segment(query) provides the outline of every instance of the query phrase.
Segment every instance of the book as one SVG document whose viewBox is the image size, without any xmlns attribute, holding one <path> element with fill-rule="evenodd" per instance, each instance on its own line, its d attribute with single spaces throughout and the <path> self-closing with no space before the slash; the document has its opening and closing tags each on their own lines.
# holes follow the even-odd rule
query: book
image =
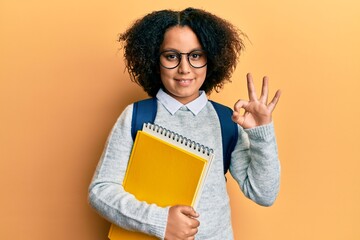
<svg viewBox="0 0 360 240">
<path fill-rule="evenodd" d="M 124 189 L 135 196 L 140 201 L 145 201 L 150 204 L 155 204 L 161 207 L 177 205 L 187 205 L 196 208 L 208 173 L 213 159 L 213 150 L 201 144 L 155 124 L 145 123 L 142 129 L 138 131 L 136 136 L 123 182 Z M 108 235 L 109 239 L 114 240 L 125 239 L 129 240 L 134 239 L 148 240 L 157 238 L 138 232 L 129 231 L 112 224 Z"/>
</svg>

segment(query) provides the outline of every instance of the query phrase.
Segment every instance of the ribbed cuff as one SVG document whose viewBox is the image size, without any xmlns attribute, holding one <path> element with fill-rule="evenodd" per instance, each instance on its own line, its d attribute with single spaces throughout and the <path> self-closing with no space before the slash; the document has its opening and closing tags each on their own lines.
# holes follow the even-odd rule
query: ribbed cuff
<svg viewBox="0 0 360 240">
<path fill-rule="evenodd" d="M 245 131 L 248 135 L 250 139 L 265 140 L 267 140 L 270 136 L 270 138 L 274 136 L 274 126 L 272 121 L 271 123 L 248 129 L 245 129 Z"/>
<path fill-rule="evenodd" d="M 161 238 L 159 239 L 164 239 L 165 235 L 166 228 L 168 215 L 169 209 L 169 207 L 165 208 L 159 208 L 159 211 L 156 211 L 156 214 L 152 215 L 151 218 L 151 222 L 154 222 L 158 224 L 150 226 L 149 230 L 152 235 L 156 235 L 154 236 Z"/>
</svg>

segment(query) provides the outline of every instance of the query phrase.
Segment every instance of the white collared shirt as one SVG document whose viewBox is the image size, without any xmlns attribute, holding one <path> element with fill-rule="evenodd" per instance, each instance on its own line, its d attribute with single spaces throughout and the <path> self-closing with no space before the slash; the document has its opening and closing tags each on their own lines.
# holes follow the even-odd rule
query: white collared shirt
<svg viewBox="0 0 360 240">
<path fill-rule="evenodd" d="M 206 95 L 205 91 L 201 90 L 199 92 L 199 97 L 189 103 L 184 105 L 172 97 L 164 91 L 165 90 L 160 89 L 157 94 L 156 97 L 163 106 L 173 115 L 182 107 L 184 106 L 188 109 L 195 115 L 196 115 L 206 106 L 208 99 Z"/>
</svg>

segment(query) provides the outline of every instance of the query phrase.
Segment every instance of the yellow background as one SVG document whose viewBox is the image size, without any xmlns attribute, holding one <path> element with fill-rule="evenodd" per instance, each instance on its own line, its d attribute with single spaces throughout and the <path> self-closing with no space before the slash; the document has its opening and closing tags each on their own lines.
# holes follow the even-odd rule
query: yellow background
<svg viewBox="0 0 360 240">
<path fill-rule="evenodd" d="M 284 0 L 230 1 L 225 0 L 161 1 L 79 1 L 0 0 L 0 223 L 0 239 L 82 239 L 93 240 L 105 239 L 110 225 L 95 213 L 87 204 L 87 188 L 109 132 L 117 117 L 126 105 L 145 96 L 141 89 L 130 81 L 124 69 L 122 53 L 116 40 L 117 35 L 136 19 L 153 10 L 168 8 L 179 10 L 188 6 L 201 7 L 229 20 L 243 30 L 249 37 L 246 50 L 230 84 L 219 94 L 212 94 L 211 98 L 231 106 L 239 98 L 246 98 L 245 73 L 252 72 L 259 88 L 260 79 L 265 74 L 270 77 L 272 95 L 278 87 L 284 91 L 274 115 L 282 168 L 281 190 L 275 205 L 269 208 L 261 207 L 244 198 L 233 181 L 229 180 L 234 228 L 236 239 L 255 240 L 360 239 L 360 161 L 359 144 L 360 102 L 358 94 L 360 86 L 360 2 L 355 0 L 306 0 L 288 1 Z"/>
</svg>

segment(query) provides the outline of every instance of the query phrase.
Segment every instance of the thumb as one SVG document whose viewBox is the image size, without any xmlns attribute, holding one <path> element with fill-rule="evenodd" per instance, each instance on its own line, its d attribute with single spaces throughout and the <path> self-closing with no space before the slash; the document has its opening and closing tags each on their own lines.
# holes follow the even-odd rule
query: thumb
<svg viewBox="0 0 360 240">
<path fill-rule="evenodd" d="M 232 120 L 236 123 L 242 126 L 245 120 L 245 117 L 243 116 L 239 113 L 235 111 L 234 111 L 232 116 Z"/>
<path fill-rule="evenodd" d="M 181 206 L 180 212 L 187 216 L 195 218 L 199 217 L 199 214 L 192 208 L 194 207 L 188 206 Z"/>
</svg>

